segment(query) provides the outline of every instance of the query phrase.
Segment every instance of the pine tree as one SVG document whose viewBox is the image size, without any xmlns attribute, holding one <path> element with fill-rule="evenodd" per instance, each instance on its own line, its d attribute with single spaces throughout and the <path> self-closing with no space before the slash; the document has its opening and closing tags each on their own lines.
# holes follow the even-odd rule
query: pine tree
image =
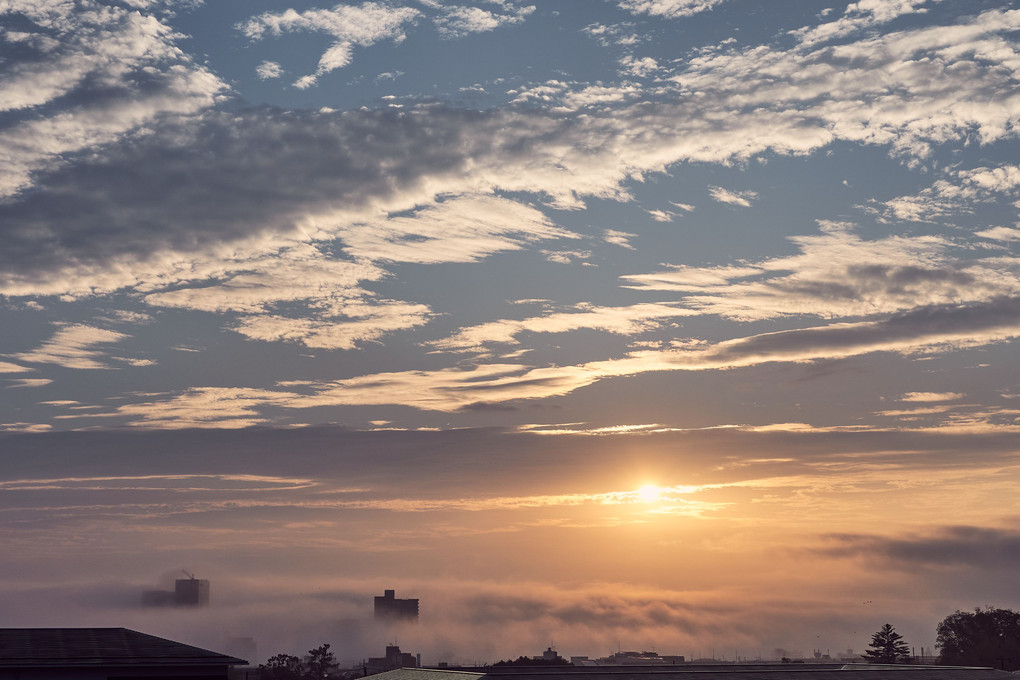
<svg viewBox="0 0 1020 680">
<path fill-rule="evenodd" d="M 870 662 L 888 664 L 903 663 L 909 660 L 910 656 L 909 646 L 903 641 L 903 637 L 895 631 L 892 625 L 887 623 L 877 632 L 872 636 L 872 640 L 863 657 Z"/>
</svg>

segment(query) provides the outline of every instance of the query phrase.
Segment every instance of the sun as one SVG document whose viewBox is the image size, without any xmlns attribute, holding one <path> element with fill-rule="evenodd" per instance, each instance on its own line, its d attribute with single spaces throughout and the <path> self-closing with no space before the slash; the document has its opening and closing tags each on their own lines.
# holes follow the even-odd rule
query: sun
<svg viewBox="0 0 1020 680">
<path fill-rule="evenodd" d="M 653 485 L 645 485 L 637 489 L 635 492 L 639 501 L 645 503 L 656 503 L 660 498 L 663 491 L 660 487 Z"/>
</svg>

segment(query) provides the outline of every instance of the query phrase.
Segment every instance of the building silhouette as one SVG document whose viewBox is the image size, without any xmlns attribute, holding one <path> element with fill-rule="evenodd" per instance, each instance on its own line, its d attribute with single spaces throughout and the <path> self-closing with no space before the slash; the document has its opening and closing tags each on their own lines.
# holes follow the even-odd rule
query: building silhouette
<svg viewBox="0 0 1020 680">
<path fill-rule="evenodd" d="M 209 580 L 205 579 L 198 579 L 192 576 L 186 579 L 177 579 L 175 582 L 174 603 L 179 606 L 205 606 L 209 604 L 210 584 Z"/>
<path fill-rule="evenodd" d="M 394 590 L 385 590 L 383 596 L 374 596 L 374 611 L 376 619 L 391 621 L 402 620 L 417 621 L 419 614 L 419 599 L 396 599 Z"/>
<path fill-rule="evenodd" d="M 363 671 L 370 674 L 403 668 L 416 668 L 420 667 L 420 656 L 402 652 L 398 645 L 387 645 L 384 657 L 369 658 L 363 664 Z"/>
<path fill-rule="evenodd" d="M 173 591 L 159 590 L 149 590 L 142 593 L 142 606 L 153 607 L 173 606 L 188 607 L 197 607 L 208 606 L 210 599 L 210 581 L 206 579 L 197 579 L 190 572 L 185 572 L 188 578 L 175 580 L 175 587 Z"/>
</svg>

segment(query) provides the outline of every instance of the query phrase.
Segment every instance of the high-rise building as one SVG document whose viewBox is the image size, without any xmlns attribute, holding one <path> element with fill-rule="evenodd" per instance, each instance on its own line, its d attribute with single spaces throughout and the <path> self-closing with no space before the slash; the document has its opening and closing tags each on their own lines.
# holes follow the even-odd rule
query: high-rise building
<svg viewBox="0 0 1020 680">
<path fill-rule="evenodd" d="M 383 596 L 374 596 L 374 610 L 376 619 L 391 620 L 417 620 L 419 615 L 419 599 L 396 599 L 394 590 L 385 590 Z"/>
<path fill-rule="evenodd" d="M 178 579 L 175 581 L 174 604 L 181 606 L 205 606 L 209 604 L 210 584 L 209 580 L 191 577 L 187 579 Z"/>
</svg>

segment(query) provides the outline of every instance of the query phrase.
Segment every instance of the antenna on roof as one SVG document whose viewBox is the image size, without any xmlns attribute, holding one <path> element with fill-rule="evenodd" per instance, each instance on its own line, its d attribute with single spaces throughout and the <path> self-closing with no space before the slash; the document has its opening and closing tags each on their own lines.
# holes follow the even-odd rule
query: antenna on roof
<svg viewBox="0 0 1020 680">
<path fill-rule="evenodd" d="M 195 576 L 191 573 L 184 569 L 180 569 L 184 574 L 188 576 L 189 579 L 194 580 L 195 580 Z"/>
</svg>

